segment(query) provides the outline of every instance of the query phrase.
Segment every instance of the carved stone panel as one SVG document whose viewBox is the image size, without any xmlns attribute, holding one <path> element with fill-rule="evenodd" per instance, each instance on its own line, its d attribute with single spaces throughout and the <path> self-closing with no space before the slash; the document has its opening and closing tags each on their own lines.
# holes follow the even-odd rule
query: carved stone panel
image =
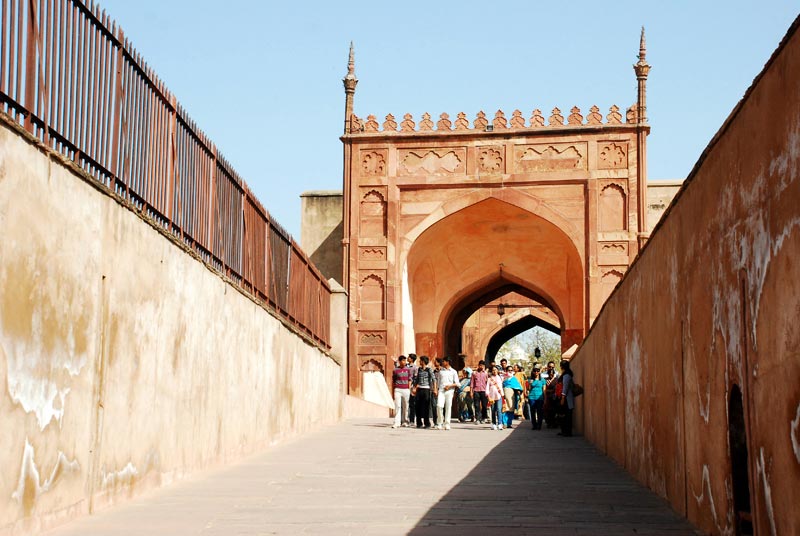
<svg viewBox="0 0 800 536">
<path fill-rule="evenodd" d="M 378 271 L 360 271 L 359 278 L 360 314 L 361 320 L 368 321 L 385 320 L 385 299 L 386 295 L 385 284 L 385 273 Z"/>
<path fill-rule="evenodd" d="M 363 246 L 359 248 L 359 259 L 366 261 L 382 261 L 386 260 L 386 247 L 380 246 Z"/>
<path fill-rule="evenodd" d="M 358 359 L 359 371 L 364 372 L 379 372 L 384 373 L 386 370 L 386 355 L 371 355 L 359 354 Z"/>
<path fill-rule="evenodd" d="M 587 170 L 586 146 L 583 142 L 574 144 L 555 144 L 527 145 L 515 147 L 514 155 L 515 171 L 519 173 L 532 172 L 544 172 L 578 170 Z"/>
<path fill-rule="evenodd" d="M 615 183 L 607 183 L 601 187 L 599 195 L 598 209 L 599 221 L 599 230 L 602 232 L 626 230 L 627 215 L 627 196 L 623 185 Z"/>
<path fill-rule="evenodd" d="M 478 147 L 478 168 L 481 173 L 504 173 L 504 147 L 500 146 L 488 146 L 484 147 Z"/>
<path fill-rule="evenodd" d="M 364 346 L 384 346 L 386 343 L 386 331 L 374 330 L 367 331 L 359 331 L 359 345 Z"/>
<path fill-rule="evenodd" d="M 629 262 L 629 254 L 628 243 L 623 241 L 617 242 L 598 242 L 598 265 L 605 266 L 627 265 Z"/>
<path fill-rule="evenodd" d="M 464 147 L 450 149 L 446 148 L 438 149 L 422 149 L 400 150 L 399 155 L 398 175 L 417 175 L 421 174 L 432 175 L 442 175 L 465 174 L 466 151 Z"/>
<path fill-rule="evenodd" d="M 360 236 L 365 237 L 384 237 L 386 234 L 386 214 L 387 206 L 385 193 L 377 189 L 362 189 L 359 211 L 360 211 Z"/>
<path fill-rule="evenodd" d="M 604 303 L 608 299 L 616 286 L 619 283 L 623 276 L 623 269 L 609 269 L 603 271 L 601 278 L 602 298 Z"/>
<path fill-rule="evenodd" d="M 609 142 L 598 142 L 598 168 L 603 169 L 616 169 L 628 167 L 628 144 L 624 142 L 607 141 Z"/>
<path fill-rule="evenodd" d="M 379 176 L 385 176 L 387 172 L 387 149 L 369 149 L 367 150 L 362 150 L 360 154 L 361 171 L 361 175 L 366 177 Z"/>
</svg>

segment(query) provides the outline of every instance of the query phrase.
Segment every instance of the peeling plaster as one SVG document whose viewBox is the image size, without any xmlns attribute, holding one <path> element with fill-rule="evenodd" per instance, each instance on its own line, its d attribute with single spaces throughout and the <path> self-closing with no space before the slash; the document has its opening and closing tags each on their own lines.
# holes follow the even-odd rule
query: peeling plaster
<svg viewBox="0 0 800 536">
<path fill-rule="evenodd" d="M 139 473 L 138 471 L 132 462 L 128 462 L 123 468 L 117 471 L 106 472 L 105 470 L 102 470 L 102 488 L 105 489 L 112 488 L 121 485 L 129 486 Z"/>
<path fill-rule="evenodd" d="M 61 426 L 64 413 L 66 398 L 70 391 L 68 387 L 60 388 L 51 378 L 37 375 L 37 371 L 48 364 L 60 360 L 47 357 L 40 354 L 26 352 L 23 344 L 15 345 L 10 349 L 4 347 L 4 351 L 7 357 L 7 390 L 14 403 L 23 407 L 25 413 L 35 413 L 41 432 L 54 420 Z M 84 362 L 74 363 L 68 361 L 62 366 L 73 377 L 73 371 L 80 372 Z"/>
<path fill-rule="evenodd" d="M 69 460 L 63 452 L 59 450 L 57 460 L 50 475 L 44 483 L 40 483 L 40 473 L 36 466 L 34 448 L 26 437 L 17 489 L 12 494 L 12 499 L 23 505 L 28 513 L 39 496 L 49 491 L 55 482 L 64 474 L 78 471 L 81 467 L 76 459 Z"/>
<path fill-rule="evenodd" d="M 764 457 L 764 450 L 762 446 L 759 450 L 759 457 L 756 461 L 756 470 L 761 479 L 764 492 L 764 501 L 765 499 L 767 513 L 769 518 L 771 535 L 776 536 L 777 534 L 773 508 L 771 497 L 771 488 L 768 481 L 768 476 L 766 472 Z"/>
<path fill-rule="evenodd" d="M 729 522 L 727 526 L 723 529 L 720 525 L 712 492 L 710 482 L 709 470 L 708 465 L 704 464 L 702 472 L 701 491 L 700 496 L 692 492 L 698 505 L 702 507 L 703 502 L 706 500 L 706 490 L 708 493 L 708 501 L 713 519 L 715 525 L 719 534 L 724 535 L 733 535 L 733 529 Z"/>
<path fill-rule="evenodd" d="M 800 462 L 800 437 L 798 437 L 800 434 L 800 404 L 798 406 L 795 419 L 791 421 L 790 436 L 794 454 L 799 464 Z"/>
</svg>

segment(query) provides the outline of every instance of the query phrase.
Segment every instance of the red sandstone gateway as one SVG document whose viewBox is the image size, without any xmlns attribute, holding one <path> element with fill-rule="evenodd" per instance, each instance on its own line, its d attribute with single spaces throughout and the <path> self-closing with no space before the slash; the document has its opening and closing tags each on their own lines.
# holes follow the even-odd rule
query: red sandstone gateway
<svg viewBox="0 0 800 536">
<path fill-rule="evenodd" d="M 646 119 L 645 86 L 648 70 L 643 33 L 638 64 L 634 65 L 638 81 L 638 102 L 628 109 L 624 121 L 618 106 L 612 106 L 604 117 L 594 105 L 586 115 L 576 106 L 565 115 L 556 107 L 547 119 L 542 111 L 485 114 L 480 111 L 471 122 L 463 112 L 453 120 L 444 112 L 436 121 L 426 112 L 418 122 L 408 113 L 399 122 L 390 113 L 381 124 L 372 114 L 364 121 L 352 112 L 356 81 L 352 51 L 344 83 L 346 95 L 344 190 L 344 285 L 349 294 L 349 391 L 359 394 L 361 371 L 380 370 L 389 376 L 392 355 L 411 352 L 433 356 L 465 354 L 470 366 L 486 352 L 487 337 L 464 337 L 462 328 L 471 316 L 488 303 L 506 296 L 537 311 L 539 319 L 561 332 L 563 350 L 581 341 L 603 304 L 647 238 L 646 175 L 646 138 L 650 129 Z"/>
</svg>

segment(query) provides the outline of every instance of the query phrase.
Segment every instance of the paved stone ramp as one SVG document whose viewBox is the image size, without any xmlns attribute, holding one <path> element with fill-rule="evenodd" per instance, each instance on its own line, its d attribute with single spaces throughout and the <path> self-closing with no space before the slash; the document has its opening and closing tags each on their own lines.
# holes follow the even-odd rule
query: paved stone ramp
<svg viewBox="0 0 800 536">
<path fill-rule="evenodd" d="M 126 504 L 74 522 L 48 533 L 52 536 L 195 535 L 355 534 L 415 535 L 472 534 L 614 535 L 692 535 L 699 534 L 667 505 L 581 438 L 560 438 L 553 430 L 533 431 L 525 424 L 513 430 L 493 431 L 486 425 L 455 424 L 452 431 L 392 429 L 387 419 L 349 421 L 306 436 L 220 470 L 201 474 Z"/>
</svg>

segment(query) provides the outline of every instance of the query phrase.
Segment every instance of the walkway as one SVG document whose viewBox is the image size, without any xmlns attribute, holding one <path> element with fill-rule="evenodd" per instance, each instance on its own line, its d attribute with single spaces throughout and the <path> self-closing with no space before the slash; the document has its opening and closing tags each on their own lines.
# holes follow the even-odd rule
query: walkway
<svg viewBox="0 0 800 536">
<path fill-rule="evenodd" d="M 390 429 L 388 419 L 351 421 L 324 429 L 221 470 L 197 476 L 127 504 L 82 519 L 50 532 L 50 536 L 194 535 L 215 536 L 285 534 L 355 534 L 410 535 L 540 533 L 552 536 L 641 534 L 671 536 L 696 534 L 692 528 L 671 511 L 666 503 L 640 485 L 581 438 L 560 438 L 551 430 L 533 431 L 525 426 L 513 430 L 491 431 L 486 425 L 456 424 L 452 431 Z"/>
</svg>

